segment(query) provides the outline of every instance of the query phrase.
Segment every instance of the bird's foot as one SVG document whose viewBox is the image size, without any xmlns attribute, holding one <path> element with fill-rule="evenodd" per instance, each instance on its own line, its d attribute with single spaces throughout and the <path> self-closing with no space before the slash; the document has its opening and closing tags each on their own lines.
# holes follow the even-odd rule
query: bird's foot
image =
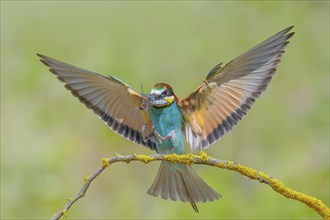
<svg viewBox="0 0 330 220">
<path fill-rule="evenodd" d="M 141 133 L 143 141 L 145 142 L 149 140 L 153 137 L 154 137 L 161 143 L 172 138 L 175 138 L 176 134 L 174 129 L 165 136 L 163 136 L 157 132 L 154 128 L 154 126 L 152 126 L 152 132 L 151 130 L 150 134 L 146 135 L 145 136 L 146 126 L 145 124 L 142 128 L 142 129 Z"/>
<path fill-rule="evenodd" d="M 170 132 L 165 136 L 160 135 L 157 131 L 153 129 L 153 132 L 158 141 L 161 143 L 165 141 L 175 137 L 176 133 L 175 135 L 175 130 L 173 130 Z"/>
</svg>

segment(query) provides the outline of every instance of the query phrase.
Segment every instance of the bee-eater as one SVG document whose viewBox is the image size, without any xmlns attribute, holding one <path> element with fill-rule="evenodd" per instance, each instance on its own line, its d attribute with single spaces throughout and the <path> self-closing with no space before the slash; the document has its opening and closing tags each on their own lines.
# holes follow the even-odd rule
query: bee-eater
<svg viewBox="0 0 330 220">
<path fill-rule="evenodd" d="M 293 36 L 294 32 L 290 32 L 293 27 L 288 27 L 234 59 L 223 67 L 219 64 L 214 67 L 195 91 L 182 100 L 178 99 L 170 85 L 163 83 L 156 84 L 148 95 L 140 94 L 118 79 L 112 76 L 105 76 L 38 54 L 42 62 L 49 67 L 51 72 L 55 74 L 57 78 L 65 83 L 65 87 L 84 104 L 91 109 L 111 128 L 117 133 L 134 142 L 145 146 L 161 154 L 168 154 L 173 153 L 184 154 L 184 138 L 192 150 L 197 151 L 205 149 L 218 140 L 235 126 L 248 111 L 255 100 L 266 88 L 275 72 L 285 48 L 289 42 L 288 39 Z M 199 212 L 196 203 L 217 200 L 222 196 L 207 185 L 189 165 L 167 163 L 162 161 L 158 173 L 152 185 L 148 191 L 149 195 L 160 196 L 164 199 L 179 200 L 190 203 L 195 211 Z"/>
</svg>

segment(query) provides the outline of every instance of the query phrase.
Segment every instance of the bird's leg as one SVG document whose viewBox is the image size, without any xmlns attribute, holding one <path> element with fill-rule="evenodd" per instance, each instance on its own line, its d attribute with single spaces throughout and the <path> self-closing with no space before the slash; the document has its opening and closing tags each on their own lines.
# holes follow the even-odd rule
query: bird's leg
<svg viewBox="0 0 330 220">
<path fill-rule="evenodd" d="M 163 136 L 158 133 L 154 128 L 154 126 L 152 126 L 152 131 L 147 135 L 145 135 L 146 127 L 146 125 L 145 124 L 142 128 L 141 134 L 144 142 L 145 142 L 152 138 L 152 137 L 156 137 L 159 142 L 161 143 L 172 138 L 175 138 L 176 135 L 175 130 L 170 131 L 166 136 Z"/>
<path fill-rule="evenodd" d="M 175 130 L 170 131 L 166 136 L 161 136 L 157 131 L 153 129 L 154 136 L 156 136 L 156 137 L 160 143 L 161 143 L 172 138 L 175 138 L 176 132 L 175 134 Z"/>
<path fill-rule="evenodd" d="M 151 138 L 155 136 L 154 133 L 154 129 L 152 126 L 152 131 L 147 135 L 145 135 L 146 127 L 146 123 L 142 128 L 141 134 L 142 136 L 143 141 L 146 142 L 151 139 Z"/>
</svg>

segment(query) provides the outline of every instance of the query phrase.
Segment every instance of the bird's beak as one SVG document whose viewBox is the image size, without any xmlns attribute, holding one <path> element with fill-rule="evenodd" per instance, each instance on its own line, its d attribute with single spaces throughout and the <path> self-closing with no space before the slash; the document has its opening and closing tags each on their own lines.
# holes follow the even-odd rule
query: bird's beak
<svg viewBox="0 0 330 220">
<path fill-rule="evenodd" d="M 164 107 L 169 105 L 168 101 L 166 99 L 160 98 L 161 97 L 156 95 L 156 94 L 151 94 L 148 96 L 148 100 L 151 105 L 152 106 L 160 108 L 158 107 Z"/>
</svg>

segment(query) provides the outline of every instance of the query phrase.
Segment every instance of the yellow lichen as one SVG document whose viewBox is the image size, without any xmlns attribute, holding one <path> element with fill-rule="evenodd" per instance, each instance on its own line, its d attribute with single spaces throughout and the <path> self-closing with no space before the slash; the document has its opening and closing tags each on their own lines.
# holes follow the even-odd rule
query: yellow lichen
<svg viewBox="0 0 330 220">
<path fill-rule="evenodd" d="M 90 176 L 86 176 L 84 179 L 85 184 L 90 178 Z"/>
<path fill-rule="evenodd" d="M 102 169 L 96 172 L 102 172 L 104 168 L 108 167 L 112 163 L 122 161 L 128 163 L 131 161 L 141 161 L 147 163 L 157 160 L 166 161 L 173 163 L 180 163 L 189 165 L 194 164 L 194 161 L 199 164 L 204 164 L 221 168 L 234 171 L 239 173 L 251 179 L 258 180 L 263 183 L 267 183 L 273 190 L 279 193 L 288 198 L 294 199 L 303 203 L 307 205 L 313 209 L 321 215 L 325 219 L 330 219 L 330 211 L 328 207 L 320 200 L 316 198 L 312 197 L 300 192 L 294 190 L 286 186 L 278 180 L 268 176 L 266 173 L 258 171 L 248 167 L 229 161 L 223 161 L 215 163 L 214 160 L 218 162 L 218 160 L 208 156 L 205 152 L 201 151 L 197 155 L 189 154 L 176 155 L 178 154 L 169 154 L 160 156 L 156 155 L 151 156 L 134 154 L 130 156 L 123 156 L 116 153 L 114 158 L 102 158 Z M 62 215 L 66 216 L 67 211 L 70 207 L 69 208 L 65 208 L 56 215 L 62 214 Z M 69 202 L 75 203 L 80 197 L 73 200 L 73 198 L 69 198 Z M 88 176 L 84 178 L 85 183 L 89 181 L 91 177 Z M 86 192 L 85 190 L 81 196 L 84 197 Z M 86 189 L 87 191 L 88 185 Z"/>
<path fill-rule="evenodd" d="M 164 155 L 164 160 L 174 163 L 181 163 L 189 165 L 194 163 L 193 160 L 194 157 L 193 154 L 184 154 L 180 155 L 174 154 L 167 154 L 169 155 Z"/>
<path fill-rule="evenodd" d="M 67 210 L 65 209 L 62 210 L 62 215 L 66 217 L 67 217 Z"/>
<path fill-rule="evenodd" d="M 117 157 L 121 156 L 122 155 L 116 152 L 114 152 L 114 156 Z"/>
<path fill-rule="evenodd" d="M 245 166 L 239 165 L 235 165 L 235 168 L 232 170 L 235 170 L 240 173 L 243 174 L 251 179 L 259 179 L 258 172 L 255 170 L 251 168 Z"/>
<path fill-rule="evenodd" d="M 325 219 L 330 219 L 330 211 L 328 207 L 322 203 L 322 201 L 315 198 L 307 195 L 303 193 L 293 190 L 283 184 L 276 179 L 269 179 L 269 184 L 273 189 L 275 191 L 279 193 L 288 198 L 294 199 L 300 201 L 304 203 L 315 210 L 316 211 Z"/>
<path fill-rule="evenodd" d="M 219 167 L 225 168 L 231 170 L 236 170 L 234 169 L 238 167 L 235 167 L 235 163 L 230 161 L 225 161 L 227 162 L 221 162 L 217 165 L 219 165 Z"/>
<path fill-rule="evenodd" d="M 268 176 L 265 172 L 261 171 L 259 173 L 258 171 L 259 178 L 261 178 L 265 180 L 268 180 L 272 178 Z"/>
<path fill-rule="evenodd" d="M 220 162 L 215 165 L 217 167 L 235 171 L 251 179 L 259 180 L 260 182 L 264 182 L 268 184 L 273 190 L 279 193 L 288 198 L 294 199 L 302 202 L 312 208 L 316 211 L 325 219 L 330 219 L 330 210 L 322 201 L 315 198 L 294 190 L 286 186 L 278 180 L 270 177 L 264 172 L 259 172 L 253 169 L 230 161 Z"/>
<path fill-rule="evenodd" d="M 110 162 L 109 158 L 102 158 L 102 167 L 105 168 L 109 166 L 110 166 Z"/>
<path fill-rule="evenodd" d="M 145 155 L 136 155 L 137 160 L 141 161 L 146 164 L 149 163 L 149 162 L 155 160 L 153 159 L 149 156 Z"/>
<path fill-rule="evenodd" d="M 69 202 L 73 200 L 73 198 L 71 196 L 68 200 Z"/>
<path fill-rule="evenodd" d="M 211 157 L 207 155 L 207 153 L 203 151 L 199 151 L 198 154 L 198 156 L 195 156 L 198 158 L 204 161 L 205 161 L 211 158 Z"/>
</svg>

